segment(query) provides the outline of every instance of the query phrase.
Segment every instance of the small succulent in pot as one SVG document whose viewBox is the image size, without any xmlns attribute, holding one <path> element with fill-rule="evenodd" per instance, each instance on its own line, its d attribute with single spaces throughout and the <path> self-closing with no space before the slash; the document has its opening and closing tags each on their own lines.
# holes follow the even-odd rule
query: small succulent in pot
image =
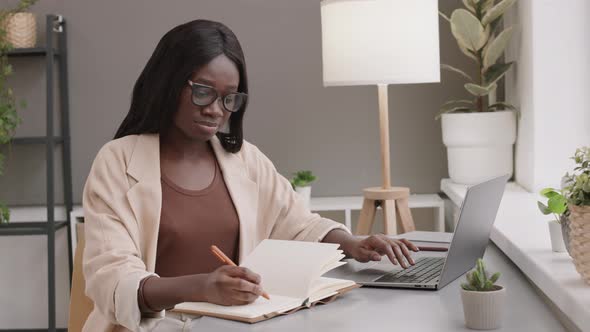
<svg viewBox="0 0 590 332">
<path fill-rule="evenodd" d="M 461 285 L 461 297 L 463 305 L 465 324 L 468 328 L 477 329 L 495 329 L 501 326 L 505 306 L 506 290 L 505 288 L 496 284 L 500 276 L 499 271 L 490 276 L 486 270 L 482 259 L 478 259 L 476 263 L 476 269 L 466 274 L 467 282 Z"/>
<path fill-rule="evenodd" d="M 502 286 L 494 285 L 500 276 L 499 272 L 494 273 L 491 277 L 488 278 L 488 273 L 485 269 L 484 263 L 481 258 L 476 261 L 476 269 L 466 274 L 466 278 L 467 282 L 460 285 L 465 290 L 470 291 L 485 292 L 497 290 Z"/>
</svg>

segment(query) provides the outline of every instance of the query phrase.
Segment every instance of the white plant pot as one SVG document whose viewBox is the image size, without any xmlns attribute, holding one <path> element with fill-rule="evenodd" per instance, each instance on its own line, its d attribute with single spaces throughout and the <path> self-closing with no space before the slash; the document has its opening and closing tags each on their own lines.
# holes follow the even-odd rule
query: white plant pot
<svg viewBox="0 0 590 332">
<path fill-rule="evenodd" d="M 295 187 L 295 191 L 301 196 L 305 204 L 308 208 L 310 208 L 311 188 L 311 186 L 306 186 L 304 187 Z"/>
<path fill-rule="evenodd" d="M 552 250 L 555 252 L 565 252 L 566 250 L 565 244 L 563 238 L 562 229 L 561 225 L 554 220 L 552 220 L 548 222 L 548 224 L 551 241 Z"/>
<path fill-rule="evenodd" d="M 504 313 L 506 292 L 502 286 L 496 286 L 500 289 L 493 291 L 485 292 L 467 291 L 461 288 L 461 295 L 463 306 L 465 321 L 466 326 L 471 329 L 486 330 L 496 329 L 500 327 Z"/>
<path fill-rule="evenodd" d="M 453 182 L 470 185 L 479 183 L 501 175 L 513 174 L 513 146 L 516 140 L 516 118 L 514 113 L 510 111 L 502 111 L 498 112 L 444 114 L 441 119 L 443 142 L 447 148 L 449 176 Z"/>
</svg>

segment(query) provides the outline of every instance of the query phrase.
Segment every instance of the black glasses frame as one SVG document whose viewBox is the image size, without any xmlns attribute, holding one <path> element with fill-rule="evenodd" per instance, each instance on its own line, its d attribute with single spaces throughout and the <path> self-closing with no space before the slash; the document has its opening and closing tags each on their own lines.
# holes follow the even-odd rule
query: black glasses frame
<svg viewBox="0 0 590 332">
<path fill-rule="evenodd" d="M 218 93 L 216 89 L 210 86 L 198 83 L 188 80 L 188 83 L 191 88 L 191 101 L 194 105 L 204 107 L 208 106 L 215 102 L 219 99 L 221 99 L 224 110 L 231 113 L 237 112 L 246 102 L 248 97 L 248 94 L 240 92 L 234 92 L 221 96 Z M 215 98 L 211 102 L 207 103 L 200 104 L 196 102 L 194 96 L 197 88 L 207 88 L 212 90 L 215 94 Z M 229 109 L 226 105 L 227 100 L 226 98 L 231 96 L 238 96 L 242 97 L 244 101 L 242 105 L 235 110 Z"/>
</svg>

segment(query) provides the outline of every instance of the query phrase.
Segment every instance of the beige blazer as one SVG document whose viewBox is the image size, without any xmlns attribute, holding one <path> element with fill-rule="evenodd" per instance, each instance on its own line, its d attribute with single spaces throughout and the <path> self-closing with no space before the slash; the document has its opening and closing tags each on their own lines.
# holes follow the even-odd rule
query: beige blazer
<svg viewBox="0 0 590 332">
<path fill-rule="evenodd" d="M 149 275 L 154 275 L 162 196 L 160 179 L 159 138 L 157 134 L 132 135 L 108 142 L 97 154 L 84 188 L 83 198 L 86 245 L 83 258 L 83 270 L 86 281 L 86 293 L 95 305 L 84 326 L 84 331 L 139 331 L 150 330 L 166 313 L 161 312 L 151 317 L 141 317 L 137 301 L 137 291 L 140 280 Z M 240 261 L 254 249 L 258 243 L 267 238 L 312 241 L 320 241 L 330 230 L 338 228 L 348 231 L 343 225 L 310 212 L 292 189 L 289 181 L 278 173 L 270 160 L 253 145 L 245 141 L 240 152 L 233 154 L 225 151 L 215 136 L 211 142 L 228 190 L 236 208 L 240 223 L 239 257 Z"/>
</svg>

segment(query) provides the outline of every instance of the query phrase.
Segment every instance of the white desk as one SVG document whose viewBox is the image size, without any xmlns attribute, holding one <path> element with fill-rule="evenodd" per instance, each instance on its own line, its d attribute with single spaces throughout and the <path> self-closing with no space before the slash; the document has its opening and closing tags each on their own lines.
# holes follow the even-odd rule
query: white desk
<svg viewBox="0 0 590 332">
<path fill-rule="evenodd" d="M 351 216 L 351 210 L 362 210 L 363 196 L 343 196 L 341 197 L 312 197 L 310 201 L 310 209 L 315 212 L 328 211 L 345 211 L 345 225 L 350 229 L 352 229 Z M 410 208 L 434 208 L 435 231 L 445 232 L 444 211 L 444 201 L 436 194 L 414 194 L 409 196 L 408 204 Z"/>
<path fill-rule="evenodd" d="M 293 314 L 250 325 L 242 323 L 206 317 L 197 320 L 190 331 L 323 331 L 353 332 L 364 331 L 415 331 L 419 332 L 474 331 L 465 329 L 459 285 L 465 277 L 461 277 L 438 291 L 365 288 L 356 289 L 346 294 L 329 304 L 302 310 Z M 508 291 L 504 324 L 500 331 L 522 332 L 526 331 L 545 332 L 557 332 L 565 330 L 523 275 L 495 245 L 490 244 L 483 259 L 491 270 L 503 273 L 498 283 L 506 287 Z M 410 236 L 411 232 L 403 235 Z"/>
<path fill-rule="evenodd" d="M 582 331 L 590 331 L 590 285 L 585 284 L 575 269 L 570 257 L 567 253 L 552 253 L 547 222 L 550 217 L 542 215 L 538 210 L 536 201 L 543 199 L 536 194 L 527 191 L 516 183 L 509 183 L 504 194 L 491 235 L 491 239 L 554 304 Z M 446 179 L 441 182 L 441 188 L 457 206 L 461 206 L 468 186 L 454 184 L 450 180 Z"/>
</svg>

